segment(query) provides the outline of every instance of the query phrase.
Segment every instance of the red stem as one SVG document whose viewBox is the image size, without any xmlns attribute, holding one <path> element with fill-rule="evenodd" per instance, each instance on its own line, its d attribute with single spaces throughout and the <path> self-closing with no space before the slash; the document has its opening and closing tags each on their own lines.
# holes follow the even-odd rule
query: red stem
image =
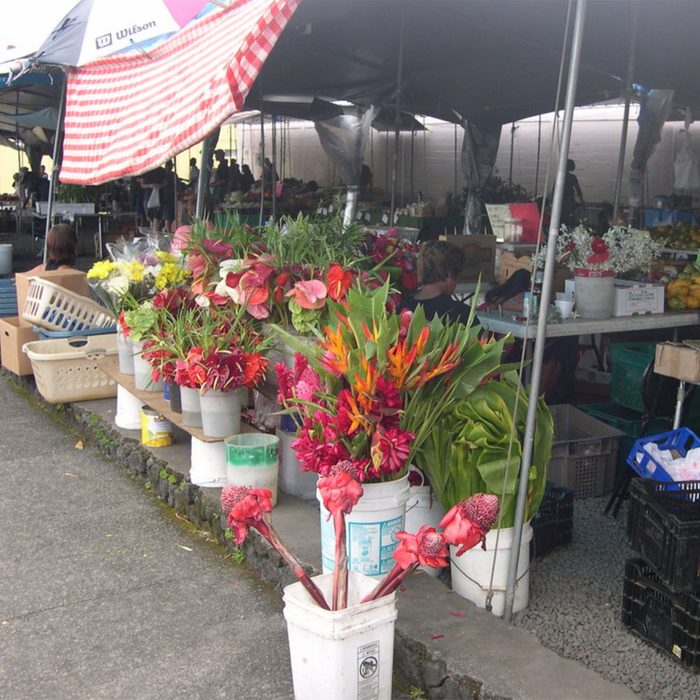
<svg viewBox="0 0 700 700">
<path fill-rule="evenodd" d="M 395 591 L 407 576 L 411 573 L 418 567 L 418 563 L 411 564 L 407 569 L 402 571 L 387 585 L 383 589 L 379 597 L 389 595 Z"/>
<path fill-rule="evenodd" d="M 322 592 L 311 579 L 298 561 L 282 542 L 278 534 L 272 526 L 270 522 L 270 514 L 266 512 L 263 516 L 263 522 L 267 528 L 267 535 L 261 530 L 261 534 L 266 537 L 275 550 L 280 554 L 295 575 L 318 605 L 325 610 L 329 610 L 329 607 Z"/>
<path fill-rule="evenodd" d="M 347 608 L 348 584 L 348 572 L 346 542 L 346 532 L 344 514 L 341 509 L 333 513 L 335 534 L 335 556 L 333 578 L 332 603 L 331 610 L 341 610 Z"/>
<path fill-rule="evenodd" d="M 394 578 L 400 574 L 403 570 L 398 564 L 394 564 L 393 568 L 390 571 L 371 592 L 362 599 L 361 603 L 369 602 L 383 595 L 383 591 L 391 582 Z"/>
</svg>

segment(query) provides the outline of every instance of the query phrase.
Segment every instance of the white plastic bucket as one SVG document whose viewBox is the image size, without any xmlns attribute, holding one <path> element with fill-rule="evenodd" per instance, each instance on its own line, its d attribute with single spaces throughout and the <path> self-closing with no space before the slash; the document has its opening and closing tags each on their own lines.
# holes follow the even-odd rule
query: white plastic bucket
<svg viewBox="0 0 700 700">
<path fill-rule="evenodd" d="M 583 319 L 603 319 L 612 317 L 614 309 L 614 278 L 611 273 L 594 275 L 589 270 L 585 276 L 579 271 L 575 271 L 575 302 L 577 315 Z"/>
<path fill-rule="evenodd" d="M 417 486 L 410 486 L 408 500 L 406 506 L 405 531 L 415 534 L 423 524 L 437 529 L 446 512 L 433 493 L 430 486 L 425 484 Z M 419 567 L 431 576 L 439 575 L 441 568 Z"/>
<path fill-rule="evenodd" d="M 363 484 L 364 493 L 349 515 L 345 515 L 346 525 L 348 566 L 350 570 L 375 578 L 381 577 L 390 571 L 394 564 L 393 553 L 398 543 L 396 533 L 404 529 L 406 506 L 409 495 L 409 484 L 407 475 L 395 481 Z M 323 573 L 333 572 L 335 548 L 335 536 L 333 522 L 324 506 L 319 491 L 317 495 L 320 505 L 322 559 Z"/>
<path fill-rule="evenodd" d="M 395 593 L 361 605 L 359 601 L 377 585 L 375 580 L 350 571 L 349 582 L 348 609 L 336 611 L 322 610 L 311 598 L 300 582 L 284 588 L 284 614 L 287 625 L 295 700 L 390 700 L 392 688 L 394 629 L 396 616 Z M 332 573 L 312 578 L 329 601 L 331 593 Z"/>
<path fill-rule="evenodd" d="M 306 500 L 311 500 L 315 497 L 318 475 L 313 472 L 302 471 L 296 454 L 291 446 L 296 437 L 296 433 L 277 429 L 276 434 L 279 439 L 280 457 L 279 477 L 278 481 L 280 490 L 285 493 Z"/>
<path fill-rule="evenodd" d="M 190 481 L 198 486 L 222 487 L 227 483 L 225 446 L 223 441 L 211 442 L 206 442 L 191 436 L 191 452 Z"/>
<path fill-rule="evenodd" d="M 162 380 L 154 382 L 152 376 L 152 369 L 148 362 L 146 362 L 140 354 L 143 347 L 143 342 L 133 342 L 133 354 L 134 376 L 135 384 L 136 388 L 143 391 L 156 392 L 163 392 L 163 384 Z"/>
<path fill-rule="evenodd" d="M 141 411 L 144 403 L 120 385 L 117 385 L 117 409 L 115 417 L 115 424 L 122 429 L 132 430 L 141 429 Z"/>
<path fill-rule="evenodd" d="M 134 351 L 132 342 L 128 338 L 124 336 L 122 329 L 118 325 L 117 332 L 117 345 L 118 351 L 119 369 L 121 373 L 132 375 L 134 374 Z"/>
<path fill-rule="evenodd" d="M 460 557 L 455 557 L 456 547 L 450 547 L 452 589 L 461 596 L 473 602 L 480 608 L 485 608 L 491 579 L 492 566 L 495 558 L 495 566 L 492 590 L 494 594 L 491 602 L 493 615 L 502 616 L 504 609 L 509 560 L 513 542 L 514 527 L 488 531 L 486 538 L 486 552 L 479 545 L 467 551 Z M 533 536 L 532 527 L 527 522 L 523 527 L 516 582 L 513 612 L 517 612 L 526 608 L 529 600 L 529 562 L 530 542 Z M 496 553 L 496 541 L 498 535 L 498 549 Z"/>
<path fill-rule="evenodd" d="M 228 483 L 248 487 L 269 489 L 272 494 L 272 506 L 276 506 L 279 465 L 279 440 L 277 436 L 259 433 L 246 433 L 230 436 L 225 439 L 226 453 L 226 470 Z"/>
<path fill-rule="evenodd" d="M 200 394 L 200 405 L 202 429 L 205 435 L 209 437 L 226 437 L 240 432 L 241 418 L 241 400 L 239 392 L 235 390 L 226 392 L 215 390 L 209 390 Z"/>
<path fill-rule="evenodd" d="M 200 395 L 197 389 L 189 387 L 181 386 L 180 390 L 183 425 L 187 427 L 197 428 L 201 428 L 202 424 L 200 402 Z"/>
<path fill-rule="evenodd" d="M 13 265 L 13 244 L 3 243 L 5 244 L 0 244 L 0 275 L 9 275 L 12 273 Z"/>
</svg>

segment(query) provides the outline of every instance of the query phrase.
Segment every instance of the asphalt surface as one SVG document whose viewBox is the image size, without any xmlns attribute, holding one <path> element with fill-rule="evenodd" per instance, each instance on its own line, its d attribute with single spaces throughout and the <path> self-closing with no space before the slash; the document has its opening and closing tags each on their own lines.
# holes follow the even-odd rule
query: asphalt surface
<svg viewBox="0 0 700 700">
<path fill-rule="evenodd" d="M 188 698 L 291 698 L 292 688 L 281 594 L 259 580 L 244 566 L 227 559 L 224 551 L 178 520 L 150 494 L 90 448 L 78 449 L 78 439 L 0 378 L 0 403 L 2 407 L 0 527 L 0 697 L 4 700 L 99 698 L 159 699 Z"/>
</svg>

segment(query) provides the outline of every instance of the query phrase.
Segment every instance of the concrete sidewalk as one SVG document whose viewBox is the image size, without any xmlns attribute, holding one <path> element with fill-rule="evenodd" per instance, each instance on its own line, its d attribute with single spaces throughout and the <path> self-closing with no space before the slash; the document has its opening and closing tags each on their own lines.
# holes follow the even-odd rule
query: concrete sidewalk
<svg viewBox="0 0 700 700">
<path fill-rule="evenodd" d="M 123 627 L 109 643 L 94 629 L 88 634 L 99 653 L 91 655 L 87 644 L 79 643 L 88 660 L 80 676 L 88 689 L 93 667 L 100 671 L 100 655 L 110 652 L 112 643 L 122 647 L 115 657 L 128 659 L 128 647 L 138 647 L 133 663 L 150 682 L 140 694 L 132 695 L 105 678 L 86 694 L 91 697 L 156 697 L 176 695 L 174 678 L 185 678 L 188 697 L 218 697 L 261 698 L 292 697 L 280 594 L 223 561 L 218 550 L 196 543 L 140 493 L 137 483 L 148 480 L 153 492 L 202 529 L 207 528 L 222 542 L 224 537 L 217 501 L 219 490 L 177 486 L 189 471 L 189 440 L 183 432 L 174 446 L 148 451 L 139 445 L 136 431 L 121 431 L 113 426 L 115 399 L 68 405 L 62 413 L 107 454 L 115 466 L 73 448 L 76 438 L 61 438 L 62 453 L 49 461 L 50 488 L 39 506 L 27 505 L 32 514 L 19 524 L 29 486 L 34 491 L 39 482 L 5 465 L 18 500 L 0 510 L 13 525 L 14 537 L 30 549 L 37 535 L 28 530 L 28 522 L 36 525 L 39 536 L 45 535 L 45 513 L 52 510 L 53 491 L 60 497 L 53 506 L 75 523 L 59 527 L 82 567 L 76 579 L 86 578 L 84 571 L 107 569 L 95 577 L 107 587 L 82 591 L 89 606 L 112 596 L 114 621 Z M 400 594 L 395 655 L 396 687 L 425 698 L 555 700 L 627 699 L 637 697 L 628 688 L 608 682 L 578 662 L 559 657 L 530 634 L 480 610 L 426 575 L 413 575 Z M 311 570 L 320 570 L 320 538 L 317 505 L 283 495 L 273 513 L 275 525 L 288 545 Z M 290 574 L 264 541 L 253 532 L 244 546 L 247 561 L 261 577 L 280 586 L 291 581 Z M 15 412 L 13 433 L 18 455 L 26 450 L 27 426 L 40 420 L 43 431 L 49 423 L 39 410 L 13 397 L 9 403 Z M 31 579 L 42 575 L 39 561 L 18 586 L 13 585 L 13 609 L 22 610 L 23 591 Z M 32 653 L 19 632 L 15 641 L 21 652 L 11 652 L 15 660 Z M 39 471 L 47 456 L 23 457 L 32 471 Z M 199 672 L 210 682 L 200 695 L 191 674 Z M 140 597 L 139 607 L 120 614 L 119 605 L 131 603 L 131 594 Z M 136 583 L 142 570 L 158 584 Z M 92 616 L 100 629 L 102 618 L 90 608 L 80 618 Z M 116 464 L 140 478 L 130 484 Z M 37 456 L 52 450 L 40 436 Z M 57 646 L 71 647 L 76 636 L 70 633 Z M 139 673 L 127 672 L 121 680 L 130 684 Z M 13 548 L 13 561 L 22 559 L 21 547 Z M 141 645 L 141 633 L 154 640 L 152 645 Z M 70 600 L 71 587 L 64 586 L 63 599 Z M 66 565 L 57 551 L 53 556 L 65 569 Z M 162 645 L 168 648 L 164 659 L 158 654 Z M 80 485 L 75 498 L 64 500 Z M 51 669 L 51 657 L 47 656 L 44 667 Z M 81 466 L 68 468 L 62 459 Z M 193 552 L 180 548 L 185 540 Z M 10 391 L 0 382 L 2 396 Z M 153 557 L 141 562 L 143 552 Z M 127 622 L 136 617 L 134 630 Z"/>
</svg>

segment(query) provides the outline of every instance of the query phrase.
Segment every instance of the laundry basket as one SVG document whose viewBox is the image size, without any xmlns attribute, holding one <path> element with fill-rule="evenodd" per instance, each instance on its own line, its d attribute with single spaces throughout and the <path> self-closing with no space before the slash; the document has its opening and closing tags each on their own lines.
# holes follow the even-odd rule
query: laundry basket
<svg viewBox="0 0 700 700">
<path fill-rule="evenodd" d="M 101 357 L 117 355 L 117 339 L 116 334 L 103 335 L 86 337 L 79 336 L 62 339 L 35 341 L 27 343 L 23 346 L 23 351 L 30 359 L 37 389 L 48 403 L 63 403 L 111 397 L 117 396 L 117 384 L 99 368 L 98 361 Z"/>
<path fill-rule="evenodd" d="M 33 277 L 30 282 L 22 315 L 24 319 L 34 325 L 54 331 L 78 332 L 84 330 L 114 326 L 115 318 L 106 308 L 86 297 L 80 295 L 44 279 Z"/>
</svg>

